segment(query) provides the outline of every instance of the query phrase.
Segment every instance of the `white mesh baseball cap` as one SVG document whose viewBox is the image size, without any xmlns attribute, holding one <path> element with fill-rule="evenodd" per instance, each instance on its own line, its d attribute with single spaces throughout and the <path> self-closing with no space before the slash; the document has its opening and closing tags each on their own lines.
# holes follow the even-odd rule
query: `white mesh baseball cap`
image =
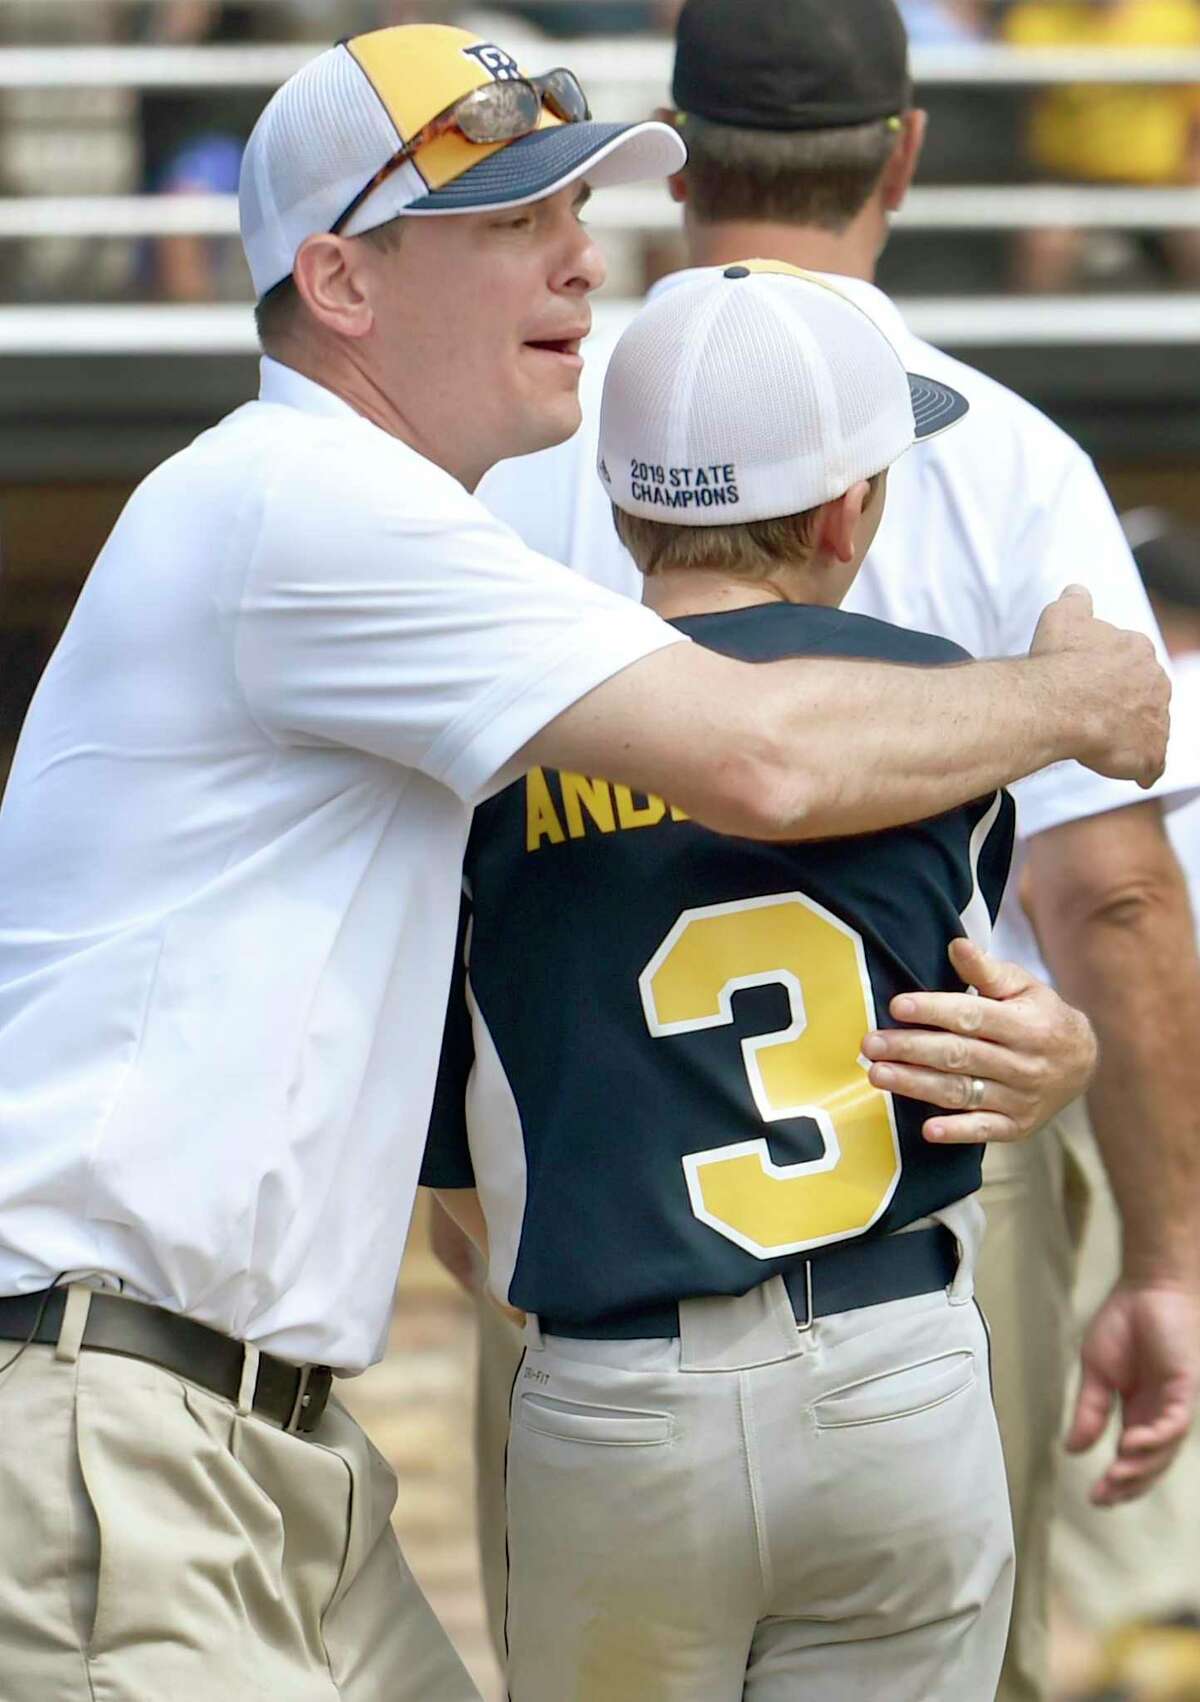
<svg viewBox="0 0 1200 1702">
<path fill-rule="evenodd" d="M 527 75 L 507 51 L 469 32 L 440 25 L 395 26 L 352 37 L 314 58 L 277 91 L 256 123 L 243 157 L 239 195 L 241 234 L 256 294 L 260 298 L 292 272 L 296 251 L 306 237 L 329 230 L 381 169 L 434 118 L 476 89 Z M 583 177 L 597 187 L 671 174 L 683 165 L 687 152 L 673 128 L 660 123 L 564 122 L 544 106 L 537 131 L 516 141 L 479 144 L 457 133 L 436 136 L 384 179 L 354 212 L 343 233 L 354 236 L 403 214 L 449 214 L 531 203 Z"/>
<path fill-rule="evenodd" d="M 968 411 L 967 400 L 943 384 L 909 374 L 887 335 L 828 278 L 777 262 L 756 260 L 706 271 L 666 292 L 639 312 L 616 346 L 605 380 L 597 468 L 615 506 L 631 514 L 675 524 L 702 526 L 746 523 L 812 509 L 885 470 L 916 442 L 949 427 Z"/>
</svg>

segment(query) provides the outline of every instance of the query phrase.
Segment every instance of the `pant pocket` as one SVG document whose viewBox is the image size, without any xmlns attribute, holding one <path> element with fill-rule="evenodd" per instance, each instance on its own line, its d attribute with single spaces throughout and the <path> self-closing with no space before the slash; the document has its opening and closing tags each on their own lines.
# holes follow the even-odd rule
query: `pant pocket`
<svg viewBox="0 0 1200 1702">
<path fill-rule="evenodd" d="M 976 1379 L 975 1354 L 963 1348 L 854 1382 L 821 1397 L 813 1406 L 814 1423 L 819 1431 L 888 1422 L 925 1412 L 956 1398 L 972 1387 Z"/>
<path fill-rule="evenodd" d="M 607 1446 L 654 1446 L 670 1442 L 674 1429 L 671 1417 L 665 1413 L 578 1402 L 532 1393 L 523 1393 L 518 1400 L 513 1420 L 524 1429 L 564 1440 Z"/>
<path fill-rule="evenodd" d="M 239 1420 L 231 1405 L 141 1361 L 84 1352 L 80 1359 L 77 1407 L 77 1437 L 82 1480 L 95 1517 L 99 1551 L 95 1610 L 88 1652 L 94 1662 L 111 1656 L 132 1694 L 138 1682 L 166 1694 L 181 1673 L 203 1658 L 207 1681 L 223 1680 L 239 1697 L 264 1694 L 263 1670 L 277 1671 L 263 1650 L 285 1655 L 290 1677 L 297 1667 L 323 1665 L 316 1614 L 305 1613 L 303 1589 L 319 1546 L 289 1512 L 284 1486 L 241 1456 L 237 1446 Z M 332 1590 L 337 1563 L 324 1573 Z"/>
</svg>

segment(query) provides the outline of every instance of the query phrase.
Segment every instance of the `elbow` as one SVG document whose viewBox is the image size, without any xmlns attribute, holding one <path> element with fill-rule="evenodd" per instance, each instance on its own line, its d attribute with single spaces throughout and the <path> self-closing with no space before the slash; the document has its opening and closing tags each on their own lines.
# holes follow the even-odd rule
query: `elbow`
<svg viewBox="0 0 1200 1702">
<path fill-rule="evenodd" d="M 1060 915 L 1070 932 L 1080 937 L 1135 940 L 1144 935 L 1159 936 L 1164 927 L 1179 931 L 1183 938 L 1191 937 L 1192 923 L 1187 894 L 1182 882 L 1132 876 L 1107 886 L 1092 888 L 1086 883 L 1067 898 Z"/>
<path fill-rule="evenodd" d="M 721 830 L 736 836 L 762 841 L 799 841 L 820 836 L 822 829 L 817 825 L 818 809 L 811 777 L 799 771 L 793 757 L 790 761 L 783 747 L 766 737 L 757 739 L 752 748 L 744 747 L 720 765 L 717 776 L 722 816 Z"/>
</svg>

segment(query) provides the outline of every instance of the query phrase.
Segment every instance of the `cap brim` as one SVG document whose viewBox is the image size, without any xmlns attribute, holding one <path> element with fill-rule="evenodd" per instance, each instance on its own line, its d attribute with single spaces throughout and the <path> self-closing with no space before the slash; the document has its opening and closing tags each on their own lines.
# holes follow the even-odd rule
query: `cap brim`
<svg viewBox="0 0 1200 1702">
<path fill-rule="evenodd" d="M 499 149 L 453 181 L 402 208 L 406 215 L 448 214 L 526 204 L 541 199 L 584 177 L 598 188 L 666 176 L 680 170 L 686 160 L 686 148 L 675 130 L 655 120 L 632 125 L 586 121 L 542 129 Z"/>
<path fill-rule="evenodd" d="M 915 425 L 915 437 L 918 442 L 934 437 L 955 424 L 969 412 L 969 403 L 963 395 L 950 387 L 928 377 L 909 373 L 908 377 Z"/>
</svg>

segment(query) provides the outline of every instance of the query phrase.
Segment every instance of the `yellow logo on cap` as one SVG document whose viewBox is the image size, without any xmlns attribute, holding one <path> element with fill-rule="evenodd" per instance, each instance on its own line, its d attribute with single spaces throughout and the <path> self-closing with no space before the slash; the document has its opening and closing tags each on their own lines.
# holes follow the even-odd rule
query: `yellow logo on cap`
<svg viewBox="0 0 1200 1702">
<path fill-rule="evenodd" d="M 345 46 L 364 71 L 404 142 L 411 138 L 432 119 L 476 88 L 526 74 L 516 60 L 501 48 L 471 32 L 443 25 L 406 25 L 377 30 L 350 39 Z M 431 191 L 444 187 L 509 143 L 476 144 L 457 133 L 449 133 L 421 148 L 414 162 Z M 539 128 L 556 127 L 561 121 L 543 108 Z"/>
</svg>

